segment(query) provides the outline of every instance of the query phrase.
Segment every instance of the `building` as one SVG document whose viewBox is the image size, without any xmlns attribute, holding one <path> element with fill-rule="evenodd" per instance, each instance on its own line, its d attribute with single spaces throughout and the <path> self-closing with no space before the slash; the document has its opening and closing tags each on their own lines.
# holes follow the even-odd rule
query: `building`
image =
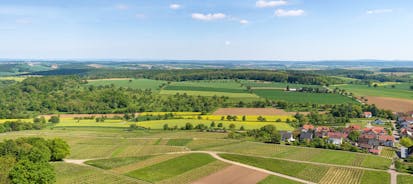
<svg viewBox="0 0 413 184">
<path fill-rule="evenodd" d="M 371 112 L 364 112 L 363 114 L 365 118 L 372 118 L 373 116 Z"/>
<path fill-rule="evenodd" d="M 400 157 L 403 158 L 407 158 L 413 151 L 413 147 L 408 148 L 403 146 L 402 146 L 400 150 Z"/>
<path fill-rule="evenodd" d="M 341 145 L 343 143 L 343 139 L 347 138 L 348 135 L 344 133 L 338 132 L 328 132 L 328 139 L 330 143 L 337 145 Z"/>
<path fill-rule="evenodd" d="M 372 124 L 381 125 L 385 125 L 385 122 L 379 119 L 374 120 L 376 121 L 371 122 Z"/>
<path fill-rule="evenodd" d="M 292 132 L 289 132 L 284 131 L 280 132 L 281 134 L 281 140 L 285 142 L 294 142 L 295 140 L 293 136 Z"/>
</svg>

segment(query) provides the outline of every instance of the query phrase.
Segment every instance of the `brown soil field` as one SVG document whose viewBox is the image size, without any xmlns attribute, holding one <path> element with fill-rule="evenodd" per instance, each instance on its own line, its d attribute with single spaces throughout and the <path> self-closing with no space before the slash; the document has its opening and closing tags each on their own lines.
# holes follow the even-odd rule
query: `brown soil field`
<svg viewBox="0 0 413 184">
<path fill-rule="evenodd" d="M 205 177 L 193 182 L 193 184 L 227 184 L 231 183 L 236 184 L 246 184 L 257 183 L 262 180 L 266 178 L 268 174 L 257 171 L 243 167 L 239 166 L 232 165 L 222 170 Z"/>
<path fill-rule="evenodd" d="M 295 112 L 287 112 L 281 109 L 269 108 L 221 108 L 219 109 L 212 114 L 215 115 L 259 115 L 263 116 L 267 115 L 294 115 L 297 113 Z M 309 114 L 306 112 L 300 112 L 300 114 Z"/>
<path fill-rule="evenodd" d="M 52 116 L 60 116 L 60 118 L 81 118 L 96 117 L 100 117 L 104 116 L 108 118 L 118 117 L 122 117 L 125 115 L 123 114 L 62 114 L 56 115 L 58 114 L 52 115 L 53 114 L 49 115 L 39 115 L 40 118 L 42 116 L 46 118 L 50 118 Z M 138 114 L 139 113 L 134 114 L 137 116 Z"/>
<path fill-rule="evenodd" d="M 370 97 L 364 97 L 369 100 L 366 102 L 369 104 L 374 104 L 378 107 L 382 109 L 390 110 L 394 112 L 404 112 L 413 111 L 413 100 L 401 99 L 397 98 L 381 97 L 374 97 L 368 96 Z"/>
</svg>

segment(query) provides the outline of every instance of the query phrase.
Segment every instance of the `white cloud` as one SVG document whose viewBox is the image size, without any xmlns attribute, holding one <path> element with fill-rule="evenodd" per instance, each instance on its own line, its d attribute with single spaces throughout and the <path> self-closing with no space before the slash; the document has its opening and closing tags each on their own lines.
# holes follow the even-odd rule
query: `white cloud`
<svg viewBox="0 0 413 184">
<path fill-rule="evenodd" d="M 227 46 L 231 45 L 231 42 L 229 41 L 225 41 L 225 45 Z"/>
<path fill-rule="evenodd" d="M 264 0 L 259 0 L 256 2 L 256 6 L 260 8 L 273 7 L 285 5 L 288 3 L 284 0 L 270 1 Z"/>
<path fill-rule="evenodd" d="M 130 7 L 127 5 L 121 4 L 119 4 L 115 6 L 116 9 L 121 10 L 128 10 Z"/>
<path fill-rule="evenodd" d="M 168 7 L 170 7 L 170 9 L 176 10 L 181 8 L 181 5 L 179 4 L 172 4 Z"/>
<path fill-rule="evenodd" d="M 241 25 L 242 24 L 248 24 L 250 22 L 247 20 L 243 19 L 239 21 Z"/>
<path fill-rule="evenodd" d="M 275 12 L 275 16 L 281 17 L 294 16 L 301 16 L 305 14 L 305 11 L 300 9 L 295 10 L 291 10 L 277 9 Z"/>
<path fill-rule="evenodd" d="M 225 14 L 221 13 L 207 14 L 197 13 L 193 13 L 192 16 L 192 18 L 196 20 L 209 21 L 215 20 L 224 19 L 227 17 Z"/>
<path fill-rule="evenodd" d="M 387 13 L 391 13 L 394 11 L 391 9 L 373 9 L 375 10 L 370 10 L 366 11 L 366 14 L 378 14 Z"/>
</svg>

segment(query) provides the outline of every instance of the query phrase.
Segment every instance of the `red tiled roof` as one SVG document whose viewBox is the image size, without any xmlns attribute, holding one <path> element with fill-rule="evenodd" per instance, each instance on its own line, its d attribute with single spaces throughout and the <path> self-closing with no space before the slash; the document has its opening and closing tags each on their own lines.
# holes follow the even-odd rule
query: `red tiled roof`
<svg viewBox="0 0 413 184">
<path fill-rule="evenodd" d="M 344 133 L 338 132 L 328 132 L 328 135 L 327 136 L 331 138 L 346 138 L 348 135 Z"/>
<path fill-rule="evenodd" d="M 379 154 L 380 152 L 380 150 L 376 149 L 370 149 L 369 152 L 372 153 Z"/>
<path fill-rule="evenodd" d="M 325 131 L 330 131 L 330 128 L 325 126 L 320 126 L 316 128 L 317 133 L 318 132 Z"/>
<path fill-rule="evenodd" d="M 368 139 L 372 139 L 376 138 L 376 136 L 372 134 L 363 134 L 359 137 L 362 138 Z"/>
<path fill-rule="evenodd" d="M 364 115 L 372 115 L 372 113 L 370 112 L 364 112 Z"/>
<path fill-rule="evenodd" d="M 379 140 L 384 141 L 394 141 L 394 137 L 389 135 L 380 135 L 379 138 Z"/>
<path fill-rule="evenodd" d="M 303 125 L 303 129 L 309 130 L 313 130 L 314 128 L 314 126 L 310 124 L 305 124 L 307 125 Z"/>
<path fill-rule="evenodd" d="M 350 128 L 356 130 L 360 130 L 361 128 L 361 126 L 359 125 L 351 125 L 347 128 Z"/>
</svg>

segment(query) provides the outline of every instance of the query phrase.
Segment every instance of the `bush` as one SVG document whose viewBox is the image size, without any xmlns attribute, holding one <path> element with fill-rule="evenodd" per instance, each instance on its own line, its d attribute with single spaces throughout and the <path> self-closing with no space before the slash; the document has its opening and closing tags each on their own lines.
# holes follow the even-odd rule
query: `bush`
<svg viewBox="0 0 413 184">
<path fill-rule="evenodd" d="M 53 183 L 56 181 L 53 166 L 46 162 L 40 162 L 34 163 L 28 160 L 21 160 L 12 168 L 9 174 L 9 177 L 12 183 L 17 184 L 25 184 L 42 183 L 46 184 L 47 183 Z"/>
<path fill-rule="evenodd" d="M 49 148 L 51 151 L 51 161 L 60 161 L 64 158 L 70 154 L 70 148 L 68 144 L 63 140 L 59 138 L 54 138 L 56 139 L 49 140 Z"/>
<path fill-rule="evenodd" d="M 52 116 L 49 120 L 50 123 L 52 123 L 56 124 L 60 122 L 60 117 L 58 116 Z"/>
</svg>

